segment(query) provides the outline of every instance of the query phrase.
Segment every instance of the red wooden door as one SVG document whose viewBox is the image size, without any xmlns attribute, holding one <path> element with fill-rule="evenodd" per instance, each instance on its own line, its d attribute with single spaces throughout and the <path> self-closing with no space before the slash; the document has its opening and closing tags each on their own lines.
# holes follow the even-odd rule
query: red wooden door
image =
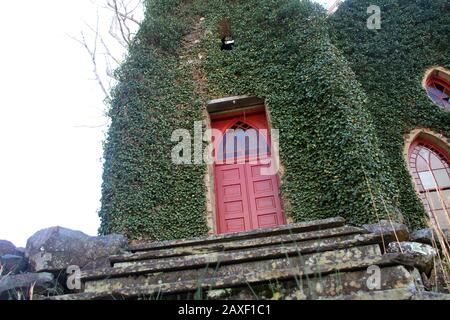
<svg viewBox="0 0 450 320">
<path fill-rule="evenodd" d="M 268 166 L 264 164 L 246 164 L 247 189 L 249 194 L 249 202 L 252 225 L 252 229 L 268 227 L 284 224 L 285 223 L 280 200 L 279 194 L 278 175 L 261 175 L 261 168 Z"/>
<path fill-rule="evenodd" d="M 217 120 L 213 122 L 213 128 L 221 130 L 223 138 L 215 143 L 215 184 L 218 233 L 237 232 L 286 224 L 279 194 L 279 183 L 277 174 L 269 175 L 261 174 L 261 168 L 269 166 L 272 160 L 270 152 L 270 136 L 267 131 L 267 122 L 264 112 L 255 114 L 235 116 L 231 118 Z M 244 133 L 252 130 L 256 132 L 258 143 L 252 143 L 245 140 Z M 229 142 L 234 140 L 235 144 L 232 148 Z"/>
<path fill-rule="evenodd" d="M 248 230 L 252 228 L 249 212 L 249 196 L 247 190 L 247 183 L 245 171 L 245 165 L 239 164 L 234 165 L 229 165 L 217 166 L 215 172 L 215 176 L 217 183 L 216 193 L 218 202 L 217 204 L 219 225 L 219 233 L 230 232 L 234 232 Z"/>
</svg>

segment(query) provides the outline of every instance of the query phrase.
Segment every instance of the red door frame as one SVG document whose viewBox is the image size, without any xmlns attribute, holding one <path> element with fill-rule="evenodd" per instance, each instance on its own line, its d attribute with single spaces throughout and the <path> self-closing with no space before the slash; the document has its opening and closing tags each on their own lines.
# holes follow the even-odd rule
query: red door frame
<svg viewBox="0 0 450 320">
<path fill-rule="evenodd" d="M 212 122 L 212 128 L 220 131 L 222 135 L 222 139 L 227 129 L 231 128 L 235 124 L 240 121 L 242 121 L 248 124 L 257 129 L 263 129 L 267 130 L 262 132 L 267 144 L 270 149 L 272 145 L 270 132 L 268 128 L 267 118 L 264 111 L 260 111 L 258 112 L 252 113 L 248 116 L 254 116 L 256 115 L 261 117 L 261 122 L 249 120 L 245 119 L 241 119 L 243 114 L 243 113 L 237 115 L 234 113 L 230 120 L 224 123 L 220 126 L 215 127 L 214 125 L 215 121 L 216 123 L 222 118 L 215 118 Z M 217 150 L 218 145 L 223 142 L 221 138 L 219 141 L 214 141 L 213 146 L 214 150 Z M 241 158 L 234 159 L 238 161 L 242 160 L 242 156 Z M 247 160 L 255 160 L 255 158 L 251 158 Z M 231 116 L 224 116 L 225 119 Z"/>
<path fill-rule="evenodd" d="M 272 158 L 272 161 L 274 161 L 272 152 L 271 151 L 272 144 L 270 132 L 268 129 L 268 123 L 265 109 L 263 106 L 255 111 L 252 111 L 247 113 L 243 110 L 239 111 L 212 117 L 211 120 L 211 127 L 220 131 L 223 138 L 227 130 L 240 121 L 244 122 L 256 129 L 265 129 L 267 130 L 262 132 L 270 151 L 267 157 Z M 214 169 L 213 171 L 215 176 L 214 183 L 214 194 L 216 198 L 215 204 L 216 210 L 216 233 L 227 233 L 225 225 L 226 224 L 225 213 L 221 214 L 219 196 L 219 183 L 217 175 L 217 167 L 226 166 L 231 169 L 235 166 L 239 166 L 239 161 L 238 164 L 213 164 Z M 286 224 L 286 218 L 284 212 L 282 203 L 279 192 L 280 184 L 280 178 L 278 174 L 273 178 L 276 192 L 275 198 L 276 206 L 281 209 L 278 215 L 278 225 Z M 247 217 L 244 213 L 244 222 L 251 227 L 245 230 L 255 229 L 251 226 L 255 224 L 248 220 L 256 211 L 255 205 L 250 198 L 247 190 L 242 190 L 243 194 L 243 205 L 247 206 L 250 211 Z M 213 143 L 214 151 L 222 143 L 222 139 L 218 139 Z M 245 175 L 245 185 L 247 186 L 254 181 L 247 175 Z M 242 158 L 234 159 L 235 160 L 242 160 Z M 255 160 L 255 158 L 250 158 L 249 160 Z M 246 119 L 247 115 L 250 119 Z M 217 152 L 215 152 L 215 156 L 217 156 Z"/>
</svg>

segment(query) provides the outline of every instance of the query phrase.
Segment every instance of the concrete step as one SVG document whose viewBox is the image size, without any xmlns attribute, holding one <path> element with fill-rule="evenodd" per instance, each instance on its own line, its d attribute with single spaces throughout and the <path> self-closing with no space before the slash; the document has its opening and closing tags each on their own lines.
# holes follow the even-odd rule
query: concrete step
<svg viewBox="0 0 450 320">
<path fill-rule="evenodd" d="M 201 268 L 197 266 L 187 269 L 169 270 L 162 272 L 151 272 L 131 277 L 121 274 L 114 277 L 104 277 L 101 279 L 85 279 L 85 292 L 92 292 L 104 290 L 111 290 L 120 286 L 135 287 L 143 283 L 157 285 L 161 283 L 175 283 L 188 280 L 197 281 L 201 279 L 231 277 L 239 274 L 243 275 L 253 271 L 258 272 L 279 270 L 290 268 L 301 268 L 310 267 L 322 263 L 335 263 L 352 259 L 360 259 L 363 257 L 381 255 L 380 249 L 378 245 L 370 245 L 325 252 L 305 254 L 297 254 L 293 256 L 283 255 L 276 257 L 269 256 L 255 260 L 248 260 L 238 261 L 228 264 L 212 264 Z"/>
<path fill-rule="evenodd" d="M 53 300 L 100 299 L 185 298 L 189 299 L 200 292 L 203 296 L 212 299 L 252 299 L 256 290 L 262 297 L 267 296 L 267 288 L 272 288 L 275 283 L 283 299 L 315 299 L 339 296 L 346 297 L 356 292 L 367 292 L 371 290 L 367 284 L 370 274 L 367 268 L 375 266 L 379 269 L 382 280 L 379 290 L 384 291 L 407 288 L 416 290 L 418 262 L 416 258 L 405 253 L 385 254 L 382 250 L 389 242 L 396 241 L 395 231 L 388 229 L 373 234 L 364 229 L 345 225 L 344 218 L 333 218 L 258 230 L 190 239 L 137 244 L 130 246 L 130 253 L 110 257 L 112 267 L 81 272 L 82 289 L 80 293 L 48 298 Z"/>
<path fill-rule="evenodd" d="M 341 295 L 334 297 L 326 297 L 321 299 L 332 300 L 443 300 L 447 301 L 450 300 L 450 294 L 430 292 L 422 291 L 418 290 L 413 286 L 407 286 L 407 287 L 385 290 L 378 290 L 374 291 L 364 292 L 363 291 L 351 294 Z"/>
<path fill-rule="evenodd" d="M 231 264 L 235 264 L 247 261 L 252 261 L 282 257 L 289 256 L 303 255 L 307 253 L 322 252 L 348 248 L 365 245 L 378 244 L 382 241 L 382 236 L 378 234 L 360 234 L 346 236 L 314 240 L 288 244 L 281 244 L 274 246 L 258 248 L 252 248 L 234 251 L 216 252 L 175 257 L 118 263 L 112 268 L 97 269 L 80 273 L 83 282 L 87 280 L 135 275 L 158 272 L 174 271 L 187 269 L 202 268 L 208 266 L 212 267 L 218 265 Z"/>
<path fill-rule="evenodd" d="M 53 297 L 49 299 L 56 300 L 105 299 L 122 299 L 166 297 L 173 295 L 202 290 L 206 292 L 221 289 L 227 289 L 257 286 L 262 284 L 295 281 L 302 279 L 303 283 L 296 288 L 300 293 L 292 292 L 290 296 L 299 296 L 301 292 L 303 297 L 311 297 L 315 294 L 321 296 L 333 296 L 333 287 L 338 287 L 336 279 L 344 279 L 340 286 L 340 291 L 349 292 L 368 291 L 372 290 L 367 285 L 367 279 L 370 275 L 367 271 L 369 267 L 377 266 L 380 270 L 381 279 L 385 279 L 380 290 L 414 287 L 415 278 L 401 264 L 414 265 L 413 257 L 400 253 L 367 255 L 343 254 L 339 252 L 321 254 L 300 264 L 287 266 L 282 263 L 273 265 L 269 268 L 264 269 L 247 269 L 248 272 L 220 274 L 216 276 L 171 282 L 154 283 L 153 281 L 147 282 L 142 278 L 134 283 L 111 283 L 109 286 L 105 283 L 90 284 L 87 291 L 77 294 Z M 311 288 L 311 282 L 312 278 L 316 279 L 316 286 Z M 323 287 L 318 288 L 317 283 L 321 283 Z"/>
<path fill-rule="evenodd" d="M 333 298 L 352 295 L 359 293 L 380 292 L 397 288 L 417 290 L 414 277 L 404 266 L 393 266 L 391 267 L 383 267 L 379 269 L 380 283 L 375 285 L 372 280 L 373 273 L 367 270 L 342 272 L 337 272 L 319 276 L 304 278 L 306 279 L 299 278 L 294 281 L 277 282 L 268 292 L 262 290 L 257 286 L 254 288 L 237 288 L 225 295 L 219 291 L 213 291 L 207 296 L 211 299 L 242 300 L 278 299 L 293 300 L 302 300 L 325 299 Z"/>
<path fill-rule="evenodd" d="M 188 239 L 143 243 L 136 244 L 129 247 L 129 251 L 134 252 L 155 250 L 184 247 L 190 247 L 198 245 L 215 244 L 237 240 L 249 239 L 251 238 L 262 237 L 286 234 L 293 234 L 297 233 L 327 229 L 344 226 L 345 222 L 343 218 L 338 217 L 336 218 L 332 218 L 292 224 L 274 227 L 270 228 L 260 229 L 242 232 L 214 235 L 203 237 Z"/>
<path fill-rule="evenodd" d="M 226 242 L 199 244 L 179 247 L 159 249 L 155 249 L 148 251 L 141 251 L 134 253 L 113 256 L 109 258 L 113 266 L 124 266 L 126 262 L 134 262 L 155 259 L 202 254 L 217 252 L 233 251 L 252 248 L 257 248 L 280 245 L 287 245 L 295 243 L 299 244 L 308 241 L 332 238 L 340 236 L 363 234 L 368 232 L 365 229 L 348 226 L 343 226 L 334 228 L 288 234 L 268 235 L 261 237 L 258 234 L 255 238 L 247 239 L 230 239 Z"/>
</svg>

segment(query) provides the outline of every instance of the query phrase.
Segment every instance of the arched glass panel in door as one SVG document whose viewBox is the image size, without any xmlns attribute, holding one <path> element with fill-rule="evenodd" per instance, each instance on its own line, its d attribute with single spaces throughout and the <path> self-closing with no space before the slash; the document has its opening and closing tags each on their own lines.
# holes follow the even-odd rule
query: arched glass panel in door
<svg viewBox="0 0 450 320">
<path fill-rule="evenodd" d="M 270 155 L 270 148 L 264 135 L 261 131 L 242 121 L 238 121 L 232 126 L 226 130 L 221 142 L 218 146 L 216 161 L 221 162 L 227 162 L 240 159 L 252 159 L 264 157 Z"/>
</svg>

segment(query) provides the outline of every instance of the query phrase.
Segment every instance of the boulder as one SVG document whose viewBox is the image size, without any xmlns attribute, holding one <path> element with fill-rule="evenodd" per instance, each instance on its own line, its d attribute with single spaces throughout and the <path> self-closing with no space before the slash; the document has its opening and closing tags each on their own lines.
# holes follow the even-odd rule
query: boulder
<svg viewBox="0 0 450 320">
<path fill-rule="evenodd" d="M 367 230 L 368 232 L 378 234 L 383 234 L 386 243 L 394 241 L 405 241 L 409 240 L 409 231 L 406 225 L 402 224 L 392 221 L 385 220 L 381 220 L 377 223 L 373 224 L 369 224 L 363 225 L 363 228 Z"/>
<path fill-rule="evenodd" d="M 32 299 L 32 295 L 40 295 L 47 296 L 60 294 L 63 292 L 52 273 L 24 273 L 26 274 L 11 275 L 0 277 L 0 300 Z"/>
<path fill-rule="evenodd" d="M 423 243 L 428 244 L 433 244 L 433 238 L 434 240 L 439 247 L 440 245 L 436 233 L 434 232 L 429 228 L 426 228 L 424 229 L 417 230 L 411 233 L 410 239 L 411 241 Z M 450 233 L 446 230 L 445 229 L 444 234 L 449 242 L 450 242 Z"/>
<path fill-rule="evenodd" d="M 430 291 L 445 293 L 450 294 L 450 283 L 448 283 L 448 272 L 445 265 L 444 265 L 438 261 L 435 268 L 431 271 L 431 274 L 429 278 L 429 282 L 431 287 Z"/>
<path fill-rule="evenodd" d="M 25 257 L 25 248 L 21 247 L 17 247 L 16 250 L 16 255 Z"/>
<path fill-rule="evenodd" d="M 109 256 L 119 254 L 127 247 L 128 241 L 123 235 L 111 235 L 107 236 L 91 237 L 81 232 L 59 227 L 53 227 L 39 231 L 27 240 L 26 253 L 32 270 L 36 272 L 45 271 L 59 271 L 64 270 L 69 266 L 74 265 L 83 270 L 106 267 L 110 267 Z"/>
<path fill-rule="evenodd" d="M 437 292 L 431 292 L 421 291 L 416 293 L 412 296 L 411 300 L 422 300 L 420 301 L 427 300 L 434 300 L 432 301 L 441 300 L 450 301 L 450 294 L 441 293 Z"/>
<path fill-rule="evenodd" d="M 417 266 L 420 270 L 426 274 L 429 274 L 432 269 L 434 265 L 434 260 L 437 255 L 437 251 L 429 245 L 415 242 L 390 242 L 387 251 L 390 253 L 405 253 L 414 255 Z"/>
<path fill-rule="evenodd" d="M 85 243 L 86 252 L 86 256 L 88 259 L 88 263 L 84 265 L 81 269 L 87 270 L 105 267 L 110 267 L 109 256 L 123 253 L 127 250 L 128 246 L 128 241 L 126 237 L 122 235 L 114 235 L 91 237 L 90 240 Z"/>
<path fill-rule="evenodd" d="M 27 260 L 22 256 L 14 255 L 10 254 L 7 254 L 0 256 L 0 262 L 2 269 L 2 275 L 11 274 L 16 274 L 21 273 L 26 271 L 28 266 Z"/>
<path fill-rule="evenodd" d="M 14 244 L 9 241 L 5 240 L 0 240 L 0 256 L 7 254 L 16 254 L 17 252 L 17 250 Z"/>
</svg>

